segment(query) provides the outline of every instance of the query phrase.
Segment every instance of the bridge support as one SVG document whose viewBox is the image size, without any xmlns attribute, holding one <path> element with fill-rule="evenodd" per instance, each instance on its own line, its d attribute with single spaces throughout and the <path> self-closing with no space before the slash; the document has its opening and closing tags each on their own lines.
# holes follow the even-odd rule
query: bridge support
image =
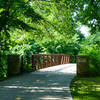
<svg viewBox="0 0 100 100">
<path fill-rule="evenodd" d="M 20 73 L 20 67 L 21 69 L 20 62 L 20 55 L 8 55 L 8 71 L 7 69 L 8 73 L 7 71 L 8 76 L 15 75 Z"/>
<path fill-rule="evenodd" d="M 87 55 L 78 55 L 77 58 L 77 76 L 84 77 L 88 77 L 90 75 L 89 68 L 89 56 Z"/>
</svg>

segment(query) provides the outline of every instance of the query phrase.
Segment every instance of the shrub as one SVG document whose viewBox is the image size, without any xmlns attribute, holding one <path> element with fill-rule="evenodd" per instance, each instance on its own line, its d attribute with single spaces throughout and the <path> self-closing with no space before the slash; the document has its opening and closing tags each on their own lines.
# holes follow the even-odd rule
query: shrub
<svg viewBox="0 0 100 100">
<path fill-rule="evenodd" d="M 6 77 L 7 71 L 7 56 L 4 54 L 6 53 L 2 53 L 0 50 L 0 79 L 2 77 Z"/>
</svg>

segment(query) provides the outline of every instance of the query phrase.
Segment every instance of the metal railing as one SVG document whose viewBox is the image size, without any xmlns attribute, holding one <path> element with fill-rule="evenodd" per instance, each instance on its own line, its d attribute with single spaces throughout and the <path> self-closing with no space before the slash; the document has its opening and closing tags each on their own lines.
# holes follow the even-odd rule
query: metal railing
<svg viewBox="0 0 100 100">
<path fill-rule="evenodd" d="M 34 70 L 36 70 L 49 67 L 52 66 L 64 64 L 66 64 L 70 63 L 71 55 L 63 54 L 36 54 L 32 55 L 25 55 L 21 56 L 21 62 L 22 66 L 26 67 L 24 66 L 26 66 L 27 71 L 29 68 L 29 67 Z"/>
</svg>

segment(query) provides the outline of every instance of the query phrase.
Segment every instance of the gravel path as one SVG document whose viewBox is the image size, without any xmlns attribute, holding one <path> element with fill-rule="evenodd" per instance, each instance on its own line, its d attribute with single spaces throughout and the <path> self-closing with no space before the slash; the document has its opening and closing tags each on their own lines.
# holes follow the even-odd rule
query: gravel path
<svg viewBox="0 0 100 100">
<path fill-rule="evenodd" d="M 43 69 L 36 71 L 37 72 L 28 73 L 12 78 L 2 82 L 0 82 L 0 100 L 72 100 L 71 93 L 70 95 L 70 90 L 69 86 L 72 79 L 76 74 L 76 64 L 63 64 L 65 65 L 60 65 Z"/>
</svg>

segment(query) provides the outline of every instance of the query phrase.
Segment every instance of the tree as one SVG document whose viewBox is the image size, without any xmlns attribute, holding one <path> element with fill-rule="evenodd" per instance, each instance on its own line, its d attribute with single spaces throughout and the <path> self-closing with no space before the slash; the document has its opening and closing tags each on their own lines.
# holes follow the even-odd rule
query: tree
<svg viewBox="0 0 100 100">
<path fill-rule="evenodd" d="M 76 6 L 77 4 L 75 1 L 71 0 L 48 0 L 50 1 L 44 0 L 0 0 L 0 41 L 1 45 L 0 50 L 0 54 L 6 54 L 8 53 L 4 51 L 10 51 L 10 53 L 15 52 L 13 53 L 18 53 L 20 52 L 17 51 L 21 51 L 20 54 L 21 53 L 25 52 L 29 54 L 29 53 L 38 53 L 43 52 L 43 48 L 41 51 L 42 46 L 46 49 L 45 51 L 49 53 L 66 53 L 66 50 L 70 55 L 72 53 L 67 51 L 68 50 L 72 50 L 70 51 L 76 50 L 74 49 L 78 47 L 78 41 L 80 41 L 83 39 L 78 39 L 81 35 L 76 30 L 77 26 L 75 22 L 77 21 L 73 18 L 74 11 L 79 9 L 76 8 L 78 7 L 73 7 L 74 3 Z M 46 48 L 46 46 L 41 44 L 43 41 L 46 45 L 50 43 L 50 47 Z M 33 50 L 35 52 L 29 52 Z M 55 48 L 55 51 L 52 50 Z M 0 65 L 1 67 L 2 65 L 2 64 Z"/>
<path fill-rule="evenodd" d="M 42 19 L 42 17 L 34 11 L 34 9 L 30 6 L 30 2 L 27 0 L 0 0 L 0 32 L 1 38 L 0 36 L 1 44 L 2 49 L 1 47 L 1 49 L 5 50 L 9 50 L 7 48 L 9 40 L 10 35 L 9 32 L 10 30 L 11 32 L 13 27 L 15 29 L 17 28 L 22 30 L 23 29 L 27 31 L 29 31 L 33 30 L 37 31 L 40 30 L 35 27 L 32 27 L 29 23 L 31 19 L 33 23 L 34 22 L 37 22 Z"/>
<path fill-rule="evenodd" d="M 76 10 L 77 16 L 76 17 L 77 21 L 79 21 L 83 24 L 88 26 L 89 28 L 90 26 L 90 30 L 91 34 L 95 34 L 99 31 L 100 33 L 100 1 L 98 0 L 84 0 L 84 2 L 81 2 L 82 6 L 80 6 L 80 3 L 78 9 L 80 10 Z"/>
</svg>

